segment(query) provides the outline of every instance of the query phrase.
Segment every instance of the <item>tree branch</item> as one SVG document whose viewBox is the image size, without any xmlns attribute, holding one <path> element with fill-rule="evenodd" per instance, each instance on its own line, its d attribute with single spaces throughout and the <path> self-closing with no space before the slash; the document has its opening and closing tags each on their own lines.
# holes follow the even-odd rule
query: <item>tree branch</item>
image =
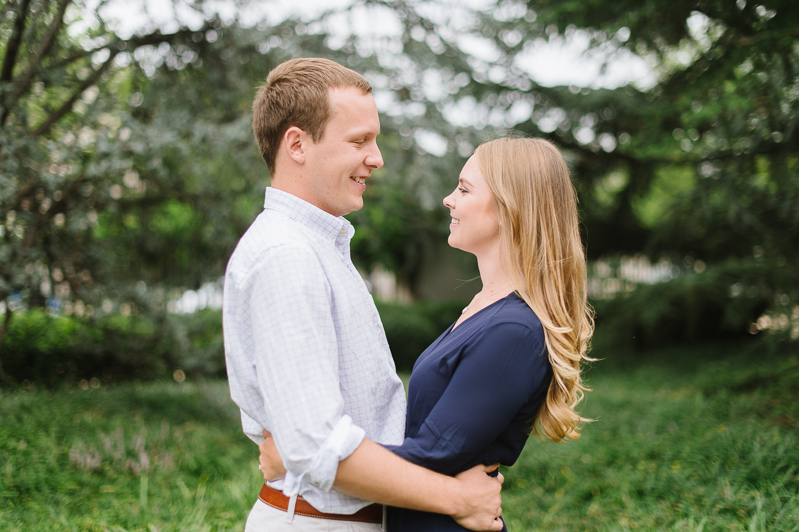
<svg viewBox="0 0 799 532">
<path fill-rule="evenodd" d="M 32 81 L 34 72 L 44 56 L 49 51 L 52 46 L 59 29 L 63 22 L 63 17 L 67 6 L 72 0 L 61 0 L 55 17 L 47 31 L 38 49 L 24 72 L 18 79 L 11 101 L 17 100 L 22 94 L 28 90 Z"/>
<path fill-rule="evenodd" d="M 102 74 L 109 68 L 118 52 L 119 51 L 111 51 L 109 58 L 105 61 L 101 67 L 94 71 L 63 105 L 55 112 L 48 117 L 30 136 L 40 136 L 47 132 L 53 124 L 59 120 L 71 110 L 74 104 L 80 96 L 86 89 L 95 84 Z"/>
<path fill-rule="evenodd" d="M 159 44 L 162 42 L 172 43 L 180 38 L 189 37 L 195 33 L 201 33 L 214 27 L 207 22 L 204 26 L 197 30 L 183 29 L 171 34 L 162 34 L 157 31 L 151 34 L 136 37 L 126 40 L 116 40 L 89 50 L 80 50 L 73 53 L 62 60 L 55 63 L 49 68 L 59 68 L 75 61 L 94 54 L 105 49 L 111 50 L 115 47 L 118 52 L 131 52 L 139 47 L 148 45 Z"/>
<path fill-rule="evenodd" d="M 25 24 L 29 8 L 30 0 L 22 0 L 19 12 L 15 20 L 13 32 L 8 42 L 1 72 L 0 73 L 0 82 L 7 82 L 11 81 L 16 59 L 21 43 L 25 28 Z"/>
<path fill-rule="evenodd" d="M 2 85 L 11 81 L 19 50 L 23 37 L 27 15 L 29 10 L 30 0 L 22 0 L 18 14 L 15 20 L 13 32 L 8 41 L 6 48 L 6 52 L 0 72 L 0 91 L 2 90 Z M 9 114 L 9 107 L 6 103 L 6 98 L 2 96 L 2 92 L 0 92 L 2 106 L 2 114 L 0 114 L 0 127 L 4 126 Z"/>
</svg>

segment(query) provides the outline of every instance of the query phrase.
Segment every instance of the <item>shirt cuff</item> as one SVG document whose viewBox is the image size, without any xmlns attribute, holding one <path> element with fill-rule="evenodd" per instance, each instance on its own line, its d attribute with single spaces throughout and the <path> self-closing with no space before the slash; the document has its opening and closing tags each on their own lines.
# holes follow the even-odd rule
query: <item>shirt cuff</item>
<svg viewBox="0 0 799 532">
<path fill-rule="evenodd" d="M 349 456 L 361 443 L 365 436 L 365 430 L 353 423 L 352 418 L 347 415 L 343 415 L 322 445 L 312 461 L 308 471 L 297 474 L 287 471 L 283 485 L 283 494 L 290 497 L 299 493 L 306 484 L 311 484 L 325 491 L 329 491 L 333 486 L 339 462 Z"/>
</svg>

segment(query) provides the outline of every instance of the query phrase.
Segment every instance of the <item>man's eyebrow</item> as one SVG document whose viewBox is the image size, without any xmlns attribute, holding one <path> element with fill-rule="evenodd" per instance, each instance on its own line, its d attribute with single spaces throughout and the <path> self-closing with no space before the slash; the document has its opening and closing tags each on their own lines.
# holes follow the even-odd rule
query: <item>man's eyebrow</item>
<svg viewBox="0 0 799 532">
<path fill-rule="evenodd" d="M 376 134 L 373 130 L 364 128 L 365 129 L 356 129 L 351 131 L 349 135 L 351 137 L 367 137 L 376 136 L 380 134 L 379 130 Z"/>
</svg>

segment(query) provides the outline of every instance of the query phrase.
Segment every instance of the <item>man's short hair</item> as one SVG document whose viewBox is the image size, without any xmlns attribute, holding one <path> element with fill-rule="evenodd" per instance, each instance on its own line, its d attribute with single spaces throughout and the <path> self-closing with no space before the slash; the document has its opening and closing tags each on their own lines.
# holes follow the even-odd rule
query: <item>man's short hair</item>
<svg viewBox="0 0 799 532">
<path fill-rule="evenodd" d="M 283 62 L 270 72 L 264 85 L 260 87 L 253 103 L 253 131 L 261 153 L 271 175 L 274 175 L 278 148 L 284 134 L 288 128 L 295 126 L 307 133 L 315 143 L 321 141 L 327 124 L 330 119 L 329 88 L 358 87 L 366 93 L 371 93 L 371 86 L 363 76 L 352 70 L 327 59 L 317 58 L 301 58 Z"/>
</svg>

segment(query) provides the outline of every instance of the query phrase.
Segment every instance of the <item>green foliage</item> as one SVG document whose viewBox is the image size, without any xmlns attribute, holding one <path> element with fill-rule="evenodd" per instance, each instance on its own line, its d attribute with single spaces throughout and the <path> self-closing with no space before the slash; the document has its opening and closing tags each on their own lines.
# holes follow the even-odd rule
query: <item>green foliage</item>
<svg viewBox="0 0 799 532">
<path fill-rule="evenodd" d="M 203 376 L 224 376 L 224 361 L 220 311 L 202 310 L 193 315 L 169 315 L 169 323 L 164 323 L 162 315 L 141 314 L 126 316 L 114 314 L 98 318 L 83 318 L 47 315 L 42 308 L 17 313 L 9 329 L 4 347 L 4 369 L 8 376 L 18 383 L 36 384 L 53 387 L 62 382 L 75 382 L 94 378 L 105 384 L 132 379 L 152 379 L 171 374 L 178 369 L 194 377 Z"/>
<path fill-rule="evenodd" d="M 178 366 L 191 375 L 211 377 L 222 377 L 226 375 L 225 368 L 221 310 L 203 309 L 191 315 L 171 317 L 172 323 L 171 329 L 175 335 L 178 358 Z"/>
<path fill-rule="evenodd" d="M 178 369 L 193 377 L 220 377 L 225 375 L 221 311 L 206 309 L 186 315 L 143 313 L 127 316 L 112 314 L 96 318 L 79 318 L 72 316 L 50 316 L 41 308 L 15 314 L 4 345 L 4 370 L 17 383 L 26 382 L 51 387 L 63 382 L 76 382 L 80 379 L 98 378 L 102 383 L 124 381 L 133 378 L 146 380 L 168 376 Z M 429 302 L 407 305 L 378 302 L 377 305 L 396 366 L 400 371 L 410 371 L 419 355 L 458 318 L 465 302 Z"/>
</svg>

